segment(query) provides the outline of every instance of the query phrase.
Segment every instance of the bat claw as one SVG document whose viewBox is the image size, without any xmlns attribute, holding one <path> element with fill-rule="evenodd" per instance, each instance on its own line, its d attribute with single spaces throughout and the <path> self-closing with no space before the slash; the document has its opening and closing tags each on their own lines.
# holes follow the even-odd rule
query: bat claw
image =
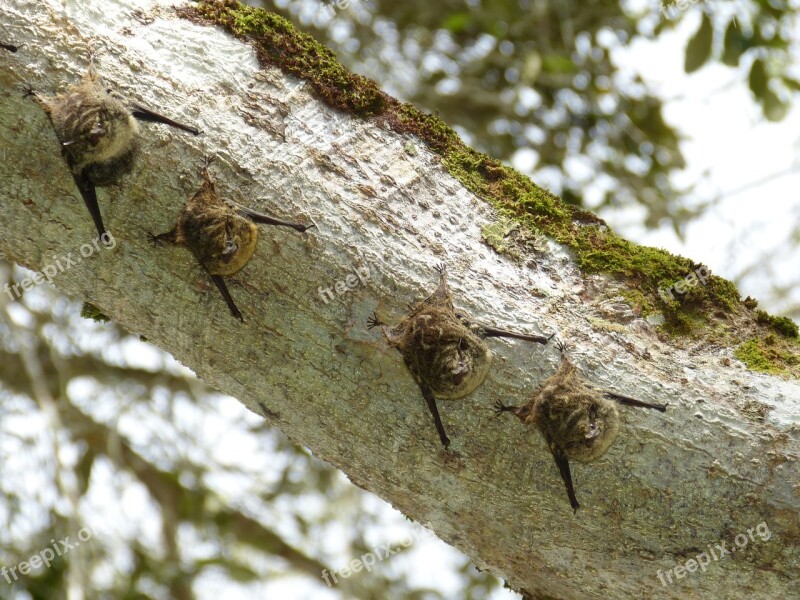
<svg viewBox="0 0 800 600">
<path fill-rule="evenodd" d="M 27 98 L 33 96 L 33 97 L 37 97 L 37 93 L 33 88 L 31 84 L 27 82 L 23 84 L 22 88 L 24 92 L 23 98 Z"/>
<path fill-rule="evenodd" d="M 378 326 L 383 326 L 384 324 L 378 317 L 376 312 L 373 312 L 373 315 L 367 319 L 367 328 L 371 330 L 372 329 Z"/>
<path fill-rule="evenodd" d="M 495 414 L 495 417 L 499 417 L 503 412 L 509 412 L 514 410 L 518 407 L 504 405 L 500 400 L 496 400 L 493 410 Z"/>
<path fill-rule="evenodd" d="M 156 235 L 148 231 L 147 234 L 147 239 L 149 243 L 151 243 L 154 248 L 161 247 L 161 234 Z"/>
</svg>

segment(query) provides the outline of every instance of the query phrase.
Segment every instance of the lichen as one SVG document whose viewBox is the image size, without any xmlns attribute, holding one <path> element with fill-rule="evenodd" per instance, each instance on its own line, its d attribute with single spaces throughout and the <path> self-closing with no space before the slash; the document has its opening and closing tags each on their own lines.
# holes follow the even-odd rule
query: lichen
<svg viewBox="0 0 800 600">
<path fill-rule="evenodd" d="M 348 71 L 338 61 L 333 52 L 310 36 L 295 29 L 289 21 L 265 10 L 248 7 L 235 0 L 202 0 L 194 7 L 176 9 L 182 17 L 201 23 L 219 25 L 231 34 L 252 44 L 262 65 L 276 67 L 308 82 L 320 99 L 332 108 L 352 113 L 401 134 L 415 136 L 441 157 L 443 166 L 469 190 L 495 207 L 503 219 L 511 219 L 536 235 L 543 234 L 570 248 L 583 272 L 608 274 L 635 290 L 636 308 L 645 314 L 662 313 L 666 322 L 662 328 L 668 335 L 720 335 L 717 341 L 735 344 L 755 334 L 761 339 L 771 331 L 797 339 L 797 326 L 786 317 L 753 316 L 754 300 L 742 300 L 734 284 L 709 272 L 704 266 L 661 249 L 639 246 L 616 235 L 600 218 L 589 212 L 565 203 L 515 170 L 465 145 L 458 135 L 437 116 L 427 114 L 382 92 L 374 81 Z M 704 285 L 697 285 L 671 297 L 662 291 L 694 274 L 699 268 L 709 273 Z"/>
<path fill-rule="evenodd" d="M 609 332 L 624 332 L 625 328 L 623 325 L 603 319 L 597 318 L 589 318 L 588 321 L 592 328 L 598 331 Z"/>
<path fill-rule="evenodd" d="M 532 252 L 542 251 L 541 247 L 537 247 L 535 233 L 528 228 L 524 227 L 516 220 L 506 217 L 503 217 L 482 227 L 481 236 L 483 241 L 498 253 L 507 255 L 516 259 L 521 258 L 524 252 Z"/>
</svg>

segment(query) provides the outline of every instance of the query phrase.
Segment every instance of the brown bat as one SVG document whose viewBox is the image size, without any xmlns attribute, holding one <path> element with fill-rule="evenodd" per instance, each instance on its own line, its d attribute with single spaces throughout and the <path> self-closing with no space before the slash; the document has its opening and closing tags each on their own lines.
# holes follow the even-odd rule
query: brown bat
<svg viewBox="0 0 800 600">
<path fill-rule="evenodd" d="M 515 414 L 523 423 L 536 425 L 544 436 L 565 484 L 571 506 L 576 513 L 579 506 L 574 489 L 569 466 L 569 458 L 585 464 L 604 455 L 619 433 L 620 419 L 616 403 L 665 411 L 668 405 L 649 403 L 637 400 L 609 391 L 596 391 L 585 384 L 574 365 L 564 354 L 564 344 L 558 343 L 562 354 L 562 361 L 559 369 L 533 396 L 528 404 L 521 406 L 505 406 L 499 401 L 494 405 L 497 416 L 506 411 Z"/>
<path fill-rule="evenodd" d="M 21 45 L 15 45 L 10 43 L 0 42 L 0 47 L 1 47 L 13 53 L 15 53 L 23 46 Z"/>
<path fill-rule="evenodd" d="M 438 288 L 434 294 L 411 308 L 410 313 L 395 327 L 389 328 L 374 315 L 368 322 L 368 328 L 379 326 L 389 345 L 400 352 L 406 365 L 419 387 L 431 413 L 442 444 L 447 447 L 450 442 L 442 424 L 435 399 L 458 399 L 467 396 L 483 383 L 491 366 L 492 355 L 484 340 L 490 337 L 507 337 L 545 344 L 551 338 L 510 332 L 474 323 L 465 316 L 455 311 L 446 277 L 446 269 L 443 265 L 437 268 L 440 275 Z"/>
<path fill-rule="evenodd" d="M 92 217 L 99 236 L 103 237 L 106 233 L 97 201 L 96 188 L 111 185 L 130 172 L 139 153 L 139 128 L 136 120 L 163 123 L 196 135 L 201 132 L 197 129 L 174 121 L 136 103 L 128 101 L 102 84 L 92 62 L 91 62 L 88 71 L 79 83 L 71 86 L 64 93 L 52 98 L 41 95 L 28 86 L 25 95 L 32 96 L 42 106 L 50 120 L 73 178 Z"/>
<path fill-rule="evenodd" d="M 207 159 L 202 169 L 203 183 L 199 191 L 186 202 L 172 231 L 156 235 L 149 234 L 149 239 L 155 246 L 162 242 L 187 247 L 206 271 L 219 290 L 233 316 L 243 321 L 243 317 L 226 286 L 223 276 L 234 275 L 247 264 L 256 250 L 259 230 L 255 223 L 285 226 L 303 232 L 315 225 L 286 222 L 258 212 L 220 197 L 208 169 L 211 159 Z"/>
</svg>

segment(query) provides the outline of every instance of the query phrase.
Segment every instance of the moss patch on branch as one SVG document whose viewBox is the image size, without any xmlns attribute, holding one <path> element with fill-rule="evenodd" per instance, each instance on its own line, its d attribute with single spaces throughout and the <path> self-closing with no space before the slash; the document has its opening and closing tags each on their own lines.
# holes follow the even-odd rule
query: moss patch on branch
<svg viewBox="0 0 800 600">
<path fill-rule="evenodd" d="M 279 15 L 246 6 L 235 0 L 201 0 L 195 7 L 177 9 L 180 15 L 195 22 L 220 26 L 233 35 L 252 44 L 263 66 L 273 66 L 308 82 L 320 99 L 330 107 L 355 114 L 401 134 L 411 134 L 424 141 L 432 151 L 440 155 L 447 170 L 471 191 L 494 206 L 503 217 L 515 220 L 534 234 L 543 234 L 571 248 L 582 271 L 589 273 L 605 273 L 622 281 L 637 292 L 638 308 L 646 313 L 661 312 L 665 319 L 665 332 L 699 336 L 712 332 L 717 341 L 734 345 L 754 336 L 761 338 L 773 332 L 794 339 L 788 344 L 798 355 L 797 326 L 788 319 L 753 314 L 752 306 L 743 304 L 735 284 L 715 275 L 708 275 L 704 284 L 690 286 L 680 293 L 665 293 L 706 267 L 687 258 L 674 255 L 662 249 L 640 246 L 619 237 L 597 215 L 565 203 L 517 171 L 465 145 L 458 135 L 440 119 L 384 94 L 373 80 L 351 73 L 341 65 L 329 49 Z"/>
<path fill-rule="evenodd" d="M 751 339 L 746 341 L 736 348 L 734 355 L 752 370 L 779 375 L 797 375 L 800 362 L 797 352 L 791 349 L 774 334 L 769 334 L 764 337 Z"/>
</svg>

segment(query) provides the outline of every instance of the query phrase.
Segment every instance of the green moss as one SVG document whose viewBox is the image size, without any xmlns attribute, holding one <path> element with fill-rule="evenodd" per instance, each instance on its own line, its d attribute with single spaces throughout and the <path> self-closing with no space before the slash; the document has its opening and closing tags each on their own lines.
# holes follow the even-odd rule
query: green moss
<svg viewBox="0 0 800 600">
<path fill-rule="evenodd" d="M 89 303 L 83 303 L 81 310 L 81 317 L 103 323 L 110 321 L 110 318 L 101 312 L 99 308 Z"/>
<path fill-rule="evenodd" d="M 647 316 L 651 314 L 659 312 L 653 305 L 648 297 L 638 290 L 631 288 L 620 290 L 620 295 L 633 307 L 640 312 L 642 316 Z"/>
<path fill-rule="evenodd" d="M 734 352 L 735 356 L 753 370 L 774 374 L 800 376 L 800 359 L 796 342 L 790 342 L 770 334 L 761 339 L 750 339 L 739 346 Z"/>
<path fill-rule="evenodd" d="M 441 157 L 443 166 L 468 189 L 495 207 L 502 216 L 537 234 L 543 234 L 569 247 L 581 268 L 588 273 L 604 273 L 615 277 L 637 293 L 634 297 L 641 312 L 663 312 L 666 331 L 673 334 L 705 333 L 718 330 L 715 321 L 740 319 L 736 327 L 723 328 L 727 335 L 740 342 L 749 325 L 757 326 L 750 310 L 754 305 L 752 299 L 743 304 L 733 283 L 713 275 L 704 276 L 705 284 L 687 286 L 683 293 L 668 293 L 679 282 L 689 280 L 704 266 L 660 249 L 639 246 L 619 237 L 608 228 L 604 221 L 591 213 L 565 203 L 515 170 L 466 146 L 456 133 L 436 116 L 424 113 L 381 92 L 375 82 L 346 70 L 331 51 L 308 35 L 297 31 L 289 21 L 266 11 L 245 6 L 234 0 L 201 0 L 196 7 L 176 9 L 180 15 L 196 22 L 219 25 L 232 34 L 253 44 L 262 65 L 273 66 L 308 82 L 321 100 L 331 107 L 359 115 L 400 134 L 416 136 Z M 761 319 L 759 324 L 783 335 L 797 333 L 788 319 L 769 317 Z"/>
<path fill-rule="evenodd" d="M 797 324 L 787 317 L 778 317 L 770 315 L 765 311 L 759 309 L 756 313 L 756 318 L 757 322 L 768 326 L 785 337 L 790 338 L 797 338 L 800 333 Z"/>
</svg>

